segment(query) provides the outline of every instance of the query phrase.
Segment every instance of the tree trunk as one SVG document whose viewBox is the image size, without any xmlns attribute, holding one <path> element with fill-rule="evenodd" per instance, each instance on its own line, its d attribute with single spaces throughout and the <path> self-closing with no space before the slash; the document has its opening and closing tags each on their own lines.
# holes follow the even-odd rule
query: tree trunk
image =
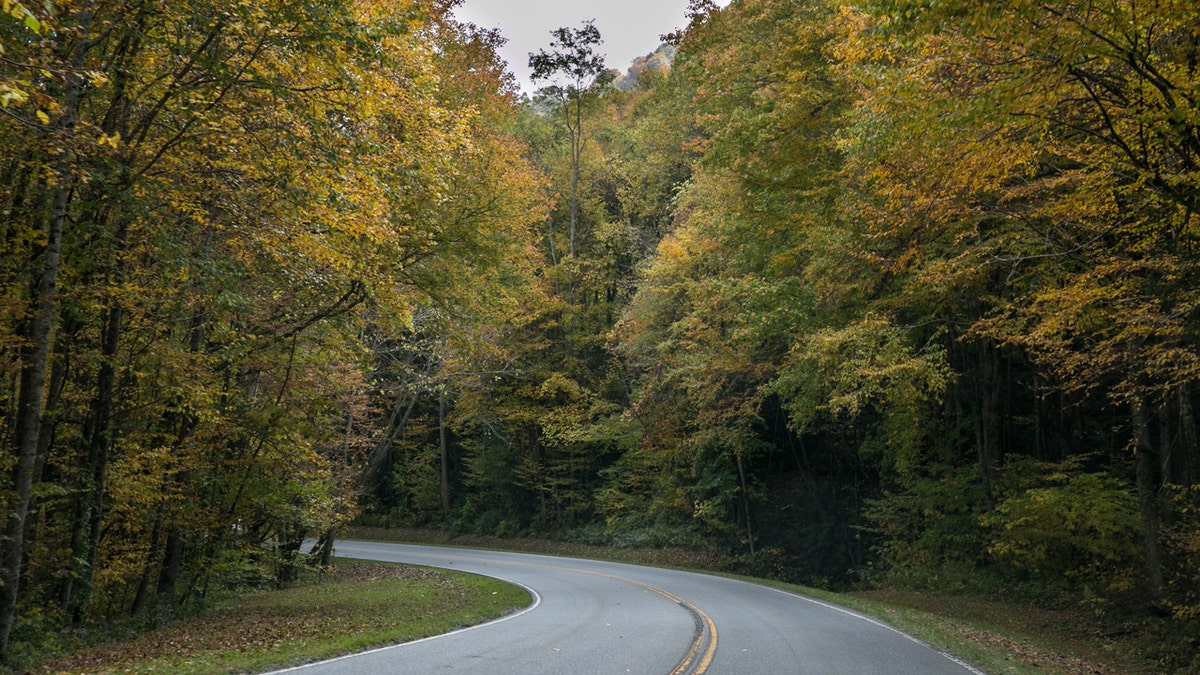
<svg viewBox="0 0 1200 675">
<path fill-rule="evenodd" d="M 548 249 L 553 266 L 557 267 L 558 263 L 558 258 L 555 247 L 554 240 L 554 228 L 553 215 L 547 216 L 548 240 Z M 557 290 L 557 279 L 556 281 L 556 292 Z"/>
<path fill-rule="evenodd" d="M 331 563 L 334 546 L 334 532 L 330 529 L 321 535 L 310 552 L 310 556 L 317 555 L 317 564 L 322 567 L 328 567 Z"/>
<path fill-rule="evenodd" d="M 130 612 L 135 614 L 141 611 L 144 607 L 149 595 L 150 580 L 159 563 L 159 546 L 165 519 L 165 503 L 155 520 L 151 535 L 148 558 L 139 579 L 139 583 L 131 607 Z"/>
<path fill-rule="evenodd" d="M 575 104 L 575 123 L 573 127 L 568 123 L 568 128 L 571 138 L 571 153 L 572 173 L 569 238 L 569 248 L 568 253 L 569 257 L 575 257 L 577 224 L 578 216 L 578 201 L 582 140 L 582 92 L 577 92 Z"/>
<path fill-rule="evenodd" d="M 1048 445 L 1045 438 L 1046 432 L 1043 416 L 1043 388 L 1041 384 L 1041 377 L 1036 368 L 1031 365 L 1031 378 L 1033 393 L 1033 402 L 1034 442 L 1035 446 L 1034 457 L 1040 461 L 1046 461 Z"/>
<path fill-rule="evenodd" d="M 107 314 L 101 352 L 101 361 L 88 431 L 88 453 L 87 464 L 82 478 L 71 549 L 75 568 L 65 583 L 61 599 L 61 610 L 65 621 L 77 620 L 91 587 L 102 522 L 104 487 L 107 471 L 112 429 L 112 412 L 116 375 L 115 362 L 120 335 L 122 311 L 119 303 L 115 299 Z M 123 240 L 123 228 L 117 240 Z"/>
<path fill-rule="evenodd" d="M 55 330 L 55 345 L 52 349 L 51 363 L 44 398 L 40 424 L 36 466 L 34 476 L 34 483 L 43 481 L 45 465 L 55 444 L 55 435 L 60 421 L 58 411 L 72 366 L 73 350 L 76 345 L 82 324 L 77 318 L 61 316 Z M 33 499 L 30 508 L 36 508 L 36 499 Z"/>
<path fill-rule="evenodd" d="M 1197 439 L 1197 430 L 1191 400 L 1191 387 L 1185 385 L 1180 388 L 1178 393 L 1180 424 L 1180 451 L 1176 457 L 1175 481 L 1185 490 L 1190 490 L 1200 480 L 1200 456 L 1198 452 L 1200 444 Z"/>
<path fill-rule="evenodd" d="M 1162 599 L 1165 586 L 1162 568 L 1159 533 L 1157 459 L 1141 401 L 1134 401 L 1132 413 L 1132 423 L 1135 436 L 1136 470 L 1136 485 L 1141 519 L 1146 570 L 1146 576 L 1152 601 L 1157 603 Z"/>
<path fill-rule="evenodd" d="M 47 239 L 41 269 L 33 297 L 34 317 L 27 334 L 29 347 L 23 355 L 13 445 L 17 461 L 13 471 L 12 486 L 14 495 L 4 528 L 5 545 L 0 593 L 0 656 L 6 652 L 16 616 L 25 546 L 25 531 L 36 463 L 47 366 L 54 323 L 55 297 L 62 250 L 63 233 L 73 188 L 74 154 L 68 151 L 56 163 L 57 185 L 52 192 L 51 211 L 47 225 Z M 81 38 L 76 41 L 71 58 L 61 117 L 55 129 L 68 138 L 76 126 L 82 98 L 85 58 L 92 45 L 90 40 Z M 89 35 L 92 23 L 94 2 L 88 2 L 82 7 L 78 23 L 80 35 Z"/>
<path fill-rule="evenodd" d="M 364 485 L 370 485 L 379 475 L 384 468 L 392 451 L 392 447 L 397 436 L 403 432 L 419 398 L 419 392 L 415 390 L 405 407 L 402 395 L 398 393 L 392 414 L 386 427 L 369 456 L 363 471 L 361 480 Z"/>
<path fill-rule="evenodd" d="M 23 355 L 14 439 L 17 462 L 13 472 L 12 486 L 15 497 L 6 519 L 4 535 L 3 582 L 0 592 L 0 655 L 6 650 L 15 617 L 24 556 L 25 532 L 38 451 L 45 379 L 53 324 L 54 302 L 53 297 L 59 265 L 61 242 L 67 202 L 67 190 L 61 187 L 55 199 L 55 214 L 51 220 L 48 243 L 41 276 L 37 288 L 37 311 L 28 335 L 30 347 Z"/>
<path fill-rule="evenodd" d="M 750 499 L 742 455 L 742 452 L 739 450 L 734 452 L 741 490 L 741 498 L 740 500 L 743 512 L 749 552 L 752 557 L 755 553 L 755 543 L 752 524 Z"/>
<path fill-rule="evenodd" d="M 298 580 L 301 564 L 301 549 L 305 536 L 304 527 L 297 525 L 281 527 L 278 534 L 275 587 L 281 587 Z"/>
<path fill-rule="evenodd" d="M 178 526 L 171 526 L 168 533 L 163 562 L 156 585 L 156 595 L 160 600 L 164 598 L 170 600 L 174 598 L 178 579 L 181 571 L 184 548 L 184 543 L 181 531 Z"/>
<path fill-rule="evenodd" d="M 64 586 L 61 609 L 65 620 L 80 619 L 79 614 L 90 593 L 99 546 L 104 510 L 104 492 L 113 432 L 113 410 L 116 393 L 117 360 L 124 314 L 120 298 L 110 291 L 101 344 L 101 358 L 86 436 L 88 451 L 86 472 L 83 476 L 72 547 L 75 569 Z M 114 74 L 112 92 L 101 126 L 104 133 L 129 136 L 127 127 L 130 108 L 127 93 L 133 61 L 140 52 L 144 27 L 145 4 L 123 35 L 112 57 Z M 118 289 L 124 285 L 127 275 L 126 253 L 129 231 L 125 217 L 118 213 L 111 252 L 107 256 L 113 265 L 105 286 Z M 117 196 L 131 189 L 133 182 L 130 166 L 123 163 L 118 168 L 117 177 L 110 187 L 99 186 L 95 191 Z M 111 220 L 103 204 L 108 203 L 97 194 L 84 202 L 96 204 L 88 220 L 100 226 Z"/>
<path fill-rule="evenodd" d="M 154 594 L 160 603 L 163 598 L 173 602 L 181 569 L 185 545 L 183 532 L 178 523 L 172 522 L 170 497 L 169 493 L 163 496 L 160 513 L 153 532 L 150 565 L 144 576 L 147 586 L 157 558 L 157 544 L 163 530 L 166 529 L 166 541 L 157 572 Z M 172 457 L 181 455 L 195 433 L 200 421 L 197 415 L 192 412 L 183 410 L 181 405 L 181 411 L 168 413 L 165 417 L 164 424 L 168 429 L 173 426 L 177 429 L 172 446 Z M 188 329 L 188 349 L 194 353 L 200 352 L 205 342 L 205 318 L 208 313 L 198 308 L 190 317 Z M 173 479 L 179 490 L 183 490 L 190 481 L 190 472 L 184 471 L 174 475 Z"/>
<path fill-rule="evenodd" d="M 978 452 L 978 462 L 987 498 L 991 499 L 995 472 L 1000 463 L 1001 455 L 1001 421 L 1000 404 L 999 361 L 996 347 L 991 341 L 985 339 L 978 342 L 980 375 L 979 380 L 979 417 L 976 423 L 976 429 Z"/>
<path fill-rule="evenodd" d="M 441 477 L 441 501 L 443 522 L 449 524 L 450 520 L 451 508 L 449 477 L 449 447 L 448 430 L 446 424 L 447 401 L 444 390 L 439 397 L 439 434 Z"/>
</svg>

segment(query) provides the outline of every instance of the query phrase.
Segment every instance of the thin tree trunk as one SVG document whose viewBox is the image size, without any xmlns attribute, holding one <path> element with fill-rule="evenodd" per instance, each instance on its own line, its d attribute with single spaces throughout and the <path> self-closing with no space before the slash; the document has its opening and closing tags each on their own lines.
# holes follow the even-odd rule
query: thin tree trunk
<svg viewBox="0 0 1200 675">
<path fill-rule="evenodd" d="M 559 264 L 554 242 L 554 230 L 553 217 L 552 215 L 547 218 L 548 238 L 548 246 L 552 264 L 556 266 Z"/>
<path fill-rule="evenodd" d="M 1031 366 L 1031 377 L 1033 392 L 1033 400 L 1034 410 L 1033 414 L 1034 428 L 1035 458 L 1041 461 L 1046 461 L 1046 455 L 1047 445 L 1045 437 L 1046 432 L 1043 418 L 1043 388 L 1041 384 L 1041 378 L 1036 368 Z"/>
<path fill-rule="evenodd" d="M 39 423 L 38 442 L 33 478 L 34 485 L 46 480 L 46 468 L 52 456 L 58 427 L 62 421 L 59 410 L 67 380 L 71 370 L 72 351 L 82 325 L 80 321 L 70 316 L 71 312 L 62 312 L 55 329 L 54 344 L 50 357 L 49 373 L 44 396 L 43 407 Z M 32 541 L 39 531 L 39 498 L 31 494 L 26 525 L 26 541 Z"/>
<path fill-rule="evenodd" d="M 36 466 L 34 476 L 35 483 L 43 480 L 45 465 L 49 458 L 53 447 L 58 424 L 57 413 L 72 365 L 73 350 L 82 324 L 77 318 L 62 316 L 55 330 L 55 345 L 52 349 L 52 353 L 49 377 L 47 381 L 40 424 Z M 36 498 L 31 503 L 31 509 L 36 509 Z"/>
<path fill-rule="evenodd" d="M 1165 586 L 1162 568 L 1159 535 L 1160 527 L 1157 502 L 1158 482 L 1156 475 L 1157 456 L 1151 439 L 1142 401 L 1134 401 L 1132 413 L 1132 422 L 1135 436 L 1136 468 L 1136 485 L 1142 526 L 1143 544 L 1145 556 L 1146 576 L 1152 601 L 1157 602 L 1161 600 Z"/>
<path fill-rule="evenodd" d="M 578 199 L 580 172 L 582 137 L 581 127 L 582 107 L 582 93 L 578 92 L 576 96 L 575 107 L 575 123 L 573 127 L 568 123 L 568 129 L 571 136 L 572 185 L 571 194 L 569 245 L 568 256 L 574 258 L 578 215 Z"/>
<path fill-rule="evenodd" d="M 148 558 L 140 576 L 139 581 L 131 607 L 130 612 L 136 614 L 142 610 L 149 595 L 150 579 L 153 572 L 159 563 L 159 544 L 162 534 L 165 517 L 165 502 L 155 520 L 151 535 Z"/>
<path fill-rule="evenodd" d="M 1197 483 L 1198 477 L 1198 446 L 1196 425 L 1191 402 L 1191 388 L 1187 385 L 1180 387 L 1178 392 L 1181 446 L 1176 461 L 1176 482 L 1187 490 Z"/>
<path fill-rule="evenodd" d="M 65 621 L 78 620 L 82 605 L 86 600 L 91 587 L 103 516 L 103 498 L 111 440 L 113 399 L 115 395 L 116 360 L 123 312 L 118 301 L 114 300 L 108 311 L 101 351 L 101 359 L 89 430 L 87 466 L 81 480 L 82 486 L 72 543 L 72 555 L 75 560 L 75 570 L 65 583 L 61 601 L 61 610 Z M 123 241 L 123 227 L 118 240 Z"/>
<path fill-rule="evenodd" d="M 88 461 L 77 512 L 76 530 L 72 538 L 72 552 L 76 568 L 65 584 L 61 605 L 64 621 L 77 620 L 91 590 L 100 541 L 104 509 L 104 490 L 112 442 L 114 401 L 116 394 L 116 362 L 119 350 L 124 312 L 120 299 L 114 294 L 109 298 L 101 347 L 101 357 L 87 435 Z M 126 96 L 132 60 L 140 53 L 144 15 L 148 7 L 143 4 L 131 25 L 137 25 L 125 32 L 114 54 L 115 70 L 112 93 L 101 127 L 105 134 L 127 133 L 129 102 Z M 129 232 L 125 219 L 118 213 L 111 256 L 113 267 L 106 286 L 119 289 L 125 282 L 127 274 L 126 252 Z M 118 194 L 131 188 L 132 180 L 128 166 L 122 166 L 110 194 Z M 96 208 L 90 220 L 99 225 L 109 220 L 100 208 Z M 104 203 L 94 197 L 86 201 Z"/>
<path fill-rule="evenodd" d="M 29 333 L 30 348 L 23 354 L 14 438 L 16 461 L 12 481 L 15 497 L 11 511 L 7 515 L 4 534 L 3 583 L 0 587 L 0 654 L 6 650 L 16 612 L 24 553 L 26 523 L 37 462 L 44 389 L 53 323 L 54 295 L 61 251 L 61 242 L 66 210 L 68 189 L 58 188 L 42 272 L 37 288 L 37 311 Z"/>
<path fill-rule="evenodd" d="M 981 340 L 979 345 L 980 389 L 980 416 L 977 424 L 978 460 L 986 494 L 991 500 L 995 472 L 1000 463 L 1001 453 L 1001 429 L 999 367 L 997 349 L 990 340 Z"/>
<path fill-rule="evenodd" d="M 154 573 L 154 564 L 158 564 L 154 593 L 159 603 L 164 598 L 173 602 L 181 569 L 185 545 L 183 531 L 177 523 L 171 521 L 169 495 L 164 495 L 159 516 L 152 537 L 151 560 L 143 578 L 148 586 L 149 577 Z M 184 411 L 177 413 L 168 413 L 164 421 L 168 425 L 177 427 L 171 455 L 180 456 L 194 435 L 199 424 L 199 418 L 192 412 Z M 189 320 L 188 333 L 188 350 L 193 353 L 199 353 L 205 344 L 206 310 L 197 306 Z M 190 472 L 184 471 L 174 475 L 173 480 L 182 490 L 190 481 Z M 164 528 L 166 532 L 166 541 L 160 561 L 157 552 L 157 543 Z M 135 600 L 135 610 L 141 606 Z M 143 592 L 139 586 L 139 596 Z"/>
<path fill-rule="evenodd" d="M 742 455 L 740 451 L 734 452 L 741 488 L 741 502 L 744 514 L 749 552 L 752 556 L 755 554 L 755 542 L 753 532 L 749 495 Z"/>
<path fill-rule="evenodd" d="M 369 455 L 361 479 L 364 485 L 374 480 L 383 467 L 392 449 L 392 445 L 399 434 L 403 432 L 419 398 L 420 392 L 414 384 L 412 396 L 405 407 L 403 398 L 399 392 L 384 432 Z M 422 374 L 422 378 L 427 377 L 432 371 L 434 363 L 429 363 Z"/>
<path fill-rule="evenodd" d="M 12 483 L 14 498 L 5 522 L 3 566 L 0 590 L 0 655 L 6 653 L 15 619 L 20 592 L 21 574 L 25 551 L 25 531 L 36 463 L 48 357 L 54 325 L 55 295 L 62 251 L 62 241 L 73 185 L 71 177 L 74 154 L 68 151 L 55 164 L 59 182 L 53 192 L 43 263 L 34 294 L 35 314 L 28 335 L 30 348 L 24 354 L 14 436 L 16 462 Z M 55 130 L 68 139 L 76 127 L 82 98 L 85 58 L 92 45 L 89 39 L 79 38 L 73 49 L 61 117 Z M 81 10 L 78 23 L 81 35 L 88 35 L 92 25 L 94 2 L 87 2 Z"/>
<path fill-rule="evenodd" d="M 447 401 L 445 392 L 441 391 L 439 402 L 439 437 L 441 472 L 441 501 L 443 522 L 449 525 L 451 508 L 450 497 L 449 472 L 449 453 L 448 430 L 446 424 Z"/>
</svg>

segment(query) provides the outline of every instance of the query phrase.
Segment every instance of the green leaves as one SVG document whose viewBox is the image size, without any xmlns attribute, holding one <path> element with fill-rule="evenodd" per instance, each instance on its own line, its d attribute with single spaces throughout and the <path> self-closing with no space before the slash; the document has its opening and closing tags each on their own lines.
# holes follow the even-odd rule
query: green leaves
<svg viewBox="0 0 1200 675">
<path fill-rule="evenodd" d="M 1079 472 L 1079 467 L 1069 464 L 1060 466 L 1014 467 L 1048 473 L 1043 478 L 1005 498 L 980 521 L 993 534 L 988 551 L 999 563 L 1052 588 L 1054 593 L 1069 594 L 1068 585 L 1079 584 L 1100 597 L 1119 597 L 1136 589 L 1140 554 L 1138 542 L 1141 525 L 1137 500 L 1130 485 L 1103 473 Z M 1054 469 L 1065 469 L 1071 473 L 1055 473 Z"/>
<path fill-rule="evenodd" d="M 919 351 L 912 348 L 908 331 L 874 315 L 867 316 L 839 330 L 827 329 L 810 335 L 790 352 L 771 388 L 782 397 L 784 406 L 791 412 L 790 423 L 799 434 L 814 431 L 822 419 L 829 424 L 856 424 L 859 417 L 869 412 L 882 414 L 885 441 L 890 450 L 887 463 L 902 479 L 912 473 L 929 443 L 929 435 L 936 427 L 930 418 L 953 377 L 943 349 L 932 342 Z"/>
<path fill-rule="evenodd" d="M 40 33 L 42 28 L 42 22 L 35 16 L 31 10 L 26 7 L 20 2 L 13 0 L 4 0 L 0 9 L 9 16 L 22 22 L 24 26 L 35 33 Z"/>
<path fill-rule="evenodd" d="M 581 89 L 605 71 L 604 55 L 596 53 L 595 49 L 604 43 L 593 21 L 585 21 L 580 29 L 563 27 L 550 31 L 553 38 L 550 44 L 550 51 L 542 50 L 529 54 L 529 64 L 532 80 L 551 80 L 560 75 L 565 76 L 575 89 Z"/>
</svg>

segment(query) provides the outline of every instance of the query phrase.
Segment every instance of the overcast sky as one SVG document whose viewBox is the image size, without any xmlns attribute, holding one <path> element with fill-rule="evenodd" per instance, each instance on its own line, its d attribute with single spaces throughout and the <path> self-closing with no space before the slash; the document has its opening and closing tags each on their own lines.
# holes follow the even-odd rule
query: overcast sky
<svg viewBox="0 0 1200 675">
<path fill-rule="evenodd" d="M 499 28 L 509 42 L 501 51 L 501 56 L 507 61 L 509 70 L 515 74 L 523 91 L 532 94 L 533 88 L 528 79 L 528 54 L 548 47 L 552 30 L 561 27 L 579 28 L 584 20 L 594 19 L 604 41 L 599 51 L 606 55 L 607 66 L 624 72 L 634 58 L 653 52 L 661 43 L 660 36 L 686 26 L 685 13 L 689 0 L 606 0 L 588 2 L 580 0 L 466 0 L 454 13 L 460 21 L 473 23 L 483 28 Z M 726 6 L 729 0 L 717 0 L 717 5 Z"/>
</svg>

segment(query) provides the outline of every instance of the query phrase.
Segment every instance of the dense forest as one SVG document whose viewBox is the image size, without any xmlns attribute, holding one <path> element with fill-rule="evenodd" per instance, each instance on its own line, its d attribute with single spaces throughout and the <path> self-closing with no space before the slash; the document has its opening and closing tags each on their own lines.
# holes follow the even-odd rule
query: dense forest
<svg viewBox="0 0 1200 675">
<path fill-rule="evenodd" d="M 1193 638 L 1163 668 L 1193 669 L 1200 626 L 1200 184 L 1200 18 L 1192 1 L 735 0 L 726 8 L 693 0 L 685 26 L 623 74 L 603 62 L 603 39 L 590 23 L 557 30 L 529 60 L 541 90 L 523 97 L 496 54 L 503 36 L 452 19 L 453 0 L 66 0 L 41 4 L 5 0 L 0 23 L 0 343 L 4 538 L 0 580 L 0 651 L 10 660 L 85 622 L 141 614 L 163 617 L 202 602 L 212 587 L 286 583 L 349 522 L 633 546 L 685 546 L 713 552 L 732 570 L 835 588 L 886 586 L 990 594 L 1164 623 Z"/>
</svg>

